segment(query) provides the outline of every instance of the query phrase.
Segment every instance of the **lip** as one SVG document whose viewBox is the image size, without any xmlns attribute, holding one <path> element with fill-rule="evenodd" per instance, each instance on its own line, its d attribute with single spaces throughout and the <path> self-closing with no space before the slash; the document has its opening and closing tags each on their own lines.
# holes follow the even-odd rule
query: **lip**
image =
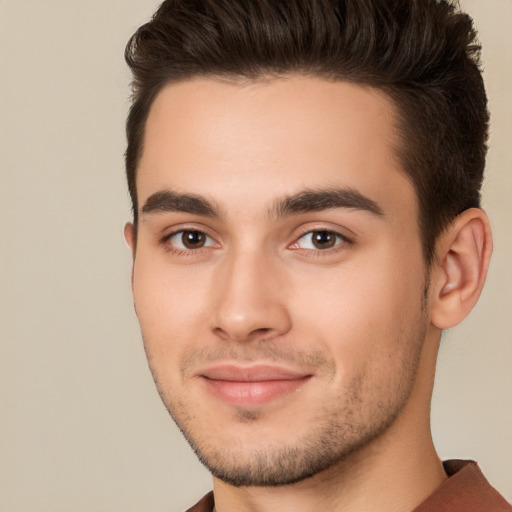
<svg viewBox="0 0 512 512">
<path fill-rule="evenodd" d="M 297 390 L 305 384 L 313 375 L 280 367 L 265 365 L 259 365 L 247 367 L 229 364 L 207 367 L 200 375 L 209 393 L 215 397 L 231 405 L 242 407 L 252 407 L 265 404 Z"/>
</svg>

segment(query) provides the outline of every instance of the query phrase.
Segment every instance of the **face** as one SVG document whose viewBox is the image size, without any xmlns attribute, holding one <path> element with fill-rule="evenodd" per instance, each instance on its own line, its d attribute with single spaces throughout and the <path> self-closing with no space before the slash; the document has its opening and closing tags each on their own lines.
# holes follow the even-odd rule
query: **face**
<svg viewBox="0 0 512 512">
<path fill-rule="evenodd" d="M 216 477 L 235 485 L 281 485 L 297 481 L 325 470 L 388 433 L 410 399 L 426 329 L 424 298 L 426 276 L 419 235 L 416 196 L 395 155 L 394 108 L 385 95 L 368 87 L 297 76 L 238 85 L 205 78 L 169 86 L 158 95 L 149 115 L 137 181 L 140 212 L 133 272 L 134 300 L 152 373 L 165 405 L 197 453 Z M 126 236 L 134 246 L 129 225 Z"/>
</svg>

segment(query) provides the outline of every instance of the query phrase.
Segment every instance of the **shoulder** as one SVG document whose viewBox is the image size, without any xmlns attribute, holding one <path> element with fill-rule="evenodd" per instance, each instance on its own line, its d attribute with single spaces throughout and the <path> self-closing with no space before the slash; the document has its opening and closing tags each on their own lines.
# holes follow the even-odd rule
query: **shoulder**
<svg viewBox="0 0 512 512">
<path fill-rule="evenodd" d="M 475 461 L 451 460 L 443 463 L 446 472 L 449 478 L 428 498 L 412 512 L 428 512 L 434 510 L 438 512 L 455 512 L 459 511 L 470 512 L 512 512 L 512 506 L 489 484 Z"/>
<path fill-rule="evenodd" d="M 197 503 L 185 512 L 212 512 L 214 507 L 213 491 L 206 495 Z"/>
</svg>

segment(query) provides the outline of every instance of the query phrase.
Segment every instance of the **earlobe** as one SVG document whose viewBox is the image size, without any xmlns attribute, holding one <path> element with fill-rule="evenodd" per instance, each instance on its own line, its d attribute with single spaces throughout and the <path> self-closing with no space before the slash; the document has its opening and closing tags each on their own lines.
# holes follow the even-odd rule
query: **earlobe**
<svg viewBox="0 0 512 512">
<path fill-rule="evenodd" d="M 431 305 L 430 312 L 432 324 L 441 329 L 448 329 L 458 324 L 467 316 L 478 300 L 485 281 L 492 251 L 492 238 L 488 218 L 482 209 L 473 208 L 465 211 L 458 216 L 440 238 L 437 245 L 436 255 L 432 270 L 431 291 Z"/>
</svg>

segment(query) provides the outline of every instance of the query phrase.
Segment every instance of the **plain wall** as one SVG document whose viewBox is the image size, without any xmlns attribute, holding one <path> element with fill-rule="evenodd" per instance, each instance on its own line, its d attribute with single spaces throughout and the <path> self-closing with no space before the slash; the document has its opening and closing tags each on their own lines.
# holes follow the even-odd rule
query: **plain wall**
<svg viewBox="0 0 512 512">
<path fill-rule="evenodd" d="M 0 168 L 1 176 L 0 227 L 0 512 L 115 512 L 180 510 L 194 503 L 210 486 L 209 475 L 202 469 L 163 408 L 149 374 L 131 301 L 129 283 L 130 257 L 122 236 L 122 224 L 129 219 L 129 204 L 123 176 L 124 121 L 128 106 L 129 75 L 122 58 L 125 42 L 138 25 L 148 19 L 159 3 L 155 0 L 0 0 Z M 487 286 L 478 306 L 462 326 L 446 333 L 442 345 L 433 409 L 434 436 L 442 458 L 476 458 L 487 476 L 508 499 L 512 500 L 512 175 L 512 36 L 512 0 L 466 0 L 461 3 L 475 16 L 484 48 L 485 72 L 492 116 L 492 130 L 484 203 L 494 226 L 495 252 Z"/>
</svg>

